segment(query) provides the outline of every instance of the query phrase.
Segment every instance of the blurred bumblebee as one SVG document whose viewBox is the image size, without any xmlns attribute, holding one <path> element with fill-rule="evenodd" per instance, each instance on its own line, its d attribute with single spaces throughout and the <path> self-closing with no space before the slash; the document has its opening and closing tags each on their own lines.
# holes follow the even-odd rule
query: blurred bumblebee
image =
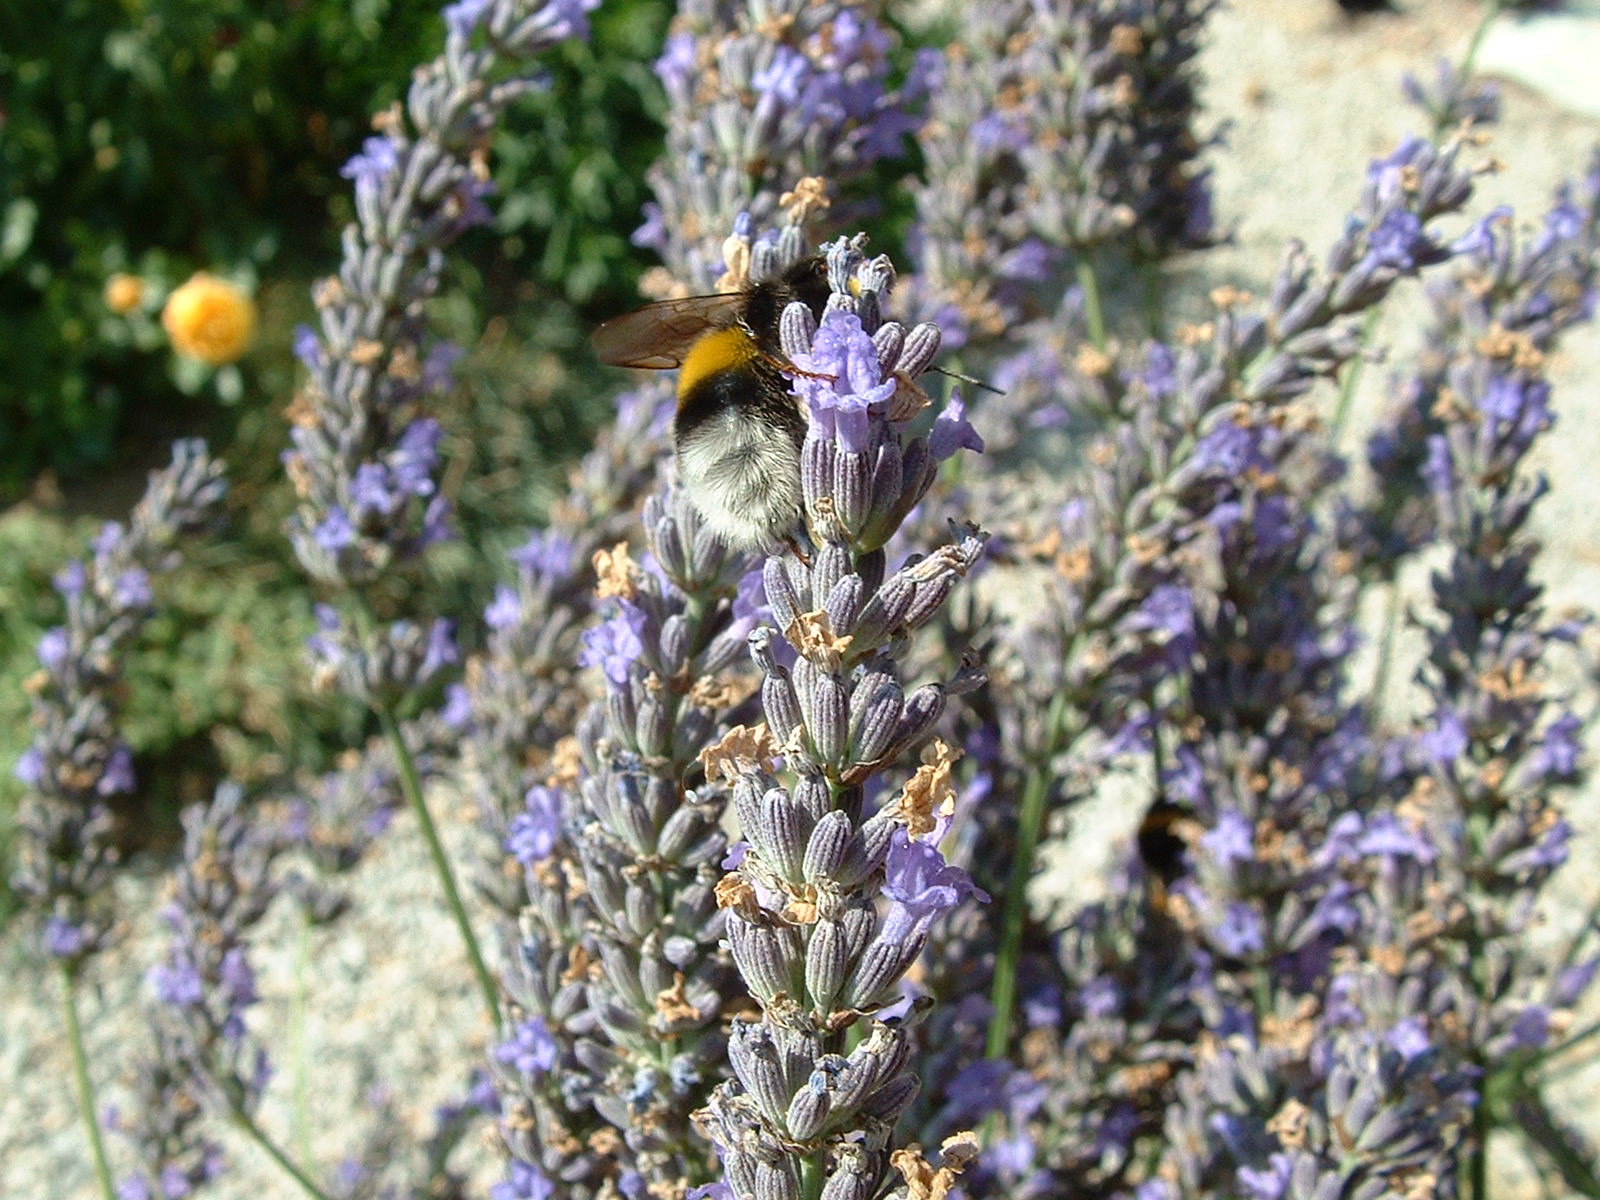
<svg viewBox="0 0 1600 1200">
<path fill-rule="evenodd" d="M 591 340 L 601 363 L 639 369 L 679 369 L 673 434 L 680 481 L 686 495 L 716 535 L 733 549 L 766 549 L 792 540 L 802 521 L 801 448 L 808 423 L 784 376 L 800 373 L 784 356 L 779 341 L 779 319 L 790 302 L 803 301 L 820 321 L 829 295 L 826 261 L 820 256 L 802 260 L 774 279 L 752 284 L 741 291 L 656 302 L 601 324 Z"/>
<path fill-rule="evenodd" d="M 1192 808 L 1158 797 L 1148 808 L 1137 830 L 1136 839 L 1137 852 L 1148 873 L 1146 894 L 1153 911 L 1170 916 L 1171 886 L 1191 870 L 1190 847 L 1200 831 Z"/>
</svg>

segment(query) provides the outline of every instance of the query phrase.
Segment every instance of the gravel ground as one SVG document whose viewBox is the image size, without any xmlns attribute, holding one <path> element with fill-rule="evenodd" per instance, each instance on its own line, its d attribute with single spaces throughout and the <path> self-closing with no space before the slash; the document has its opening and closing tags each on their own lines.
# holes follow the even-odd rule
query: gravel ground
<svg viewBox="0 0 1600 1200">
<path fill-rule="evenodd" d="M 1204 63 L 1209 111 L 1231 123 L 1228 148 L 1216 158 L 1217 211 L 1237 228 L 1234 242 L 1181 269 L 1196 295 L 1224 280 L 1262 293 L 1290 236 L 1326 245 L 1355 199 L 1365 163 L 1418 121 L 1395 100 L 1402 71 L 1426 71 L 1438 54 L 1460 57 L 1478 11 L 1468 0 L 1413 0 L 1408 15 L 1351 24 L 1327 0 L 1236 0 L 1217 18 Z M 415 826 L 402 819 L 360 872 L 361 908 L 331 932 L 312 939 L 305 1040 L 307 1062 L 315 1063 L 309 1136 L 318 1159 L 332 1162 L 349 1142 L 352 1103 L 378 1076 L 399 1091 L 408 1121 L 423 1129 L 433 1106 L 456 1090 L 486 1037 L 450 923 L 438 901 Z M 93 1190 L 74 1111 L 58 1022 L 58 988 L 12 932 L 0 940 L 0 1194 L 6 1200 L 91 1200 Z M 1568 24 L 1510 28 L 1486 41 L 1481 62 L 1519 81 L 1504 85 L 1504 120 L 1489 150 L 1506 168 L 1481 184 L 1480 206 L 1507 201 L 1522 214 L 1537 214 L 1558 178 L 1581 170 L 1588 146 L 1600 139 L 1600 96 L 1592 49 L 1600 40 L 1600 18 L 1565 18 Z M 1577 382 L 1600 380 L 1600 341 L 1591 329 L 1578 332 L 1554 368 L 1562 425 L 1543 451 L 1555 487 L 1541 509 L 1539 528 L 1547 542 L 1546 581 L 1556 604 L 1590 602 L 1600 584 L 1599 423 L 1591 417 L 1594 394 Z M 130 936 L 100 963 L 84 1012 L 94 1071 L 106 1101 L 113 1101 L 143 1043 L 142 974 L 161 944 L 151 916 L 160 896 L 157 876 L 128 873 L 117 885 Z M 1044 887 L 1054 897 L 1085 896 L 1100 886 L 1101 866 L 1134 817 L 1123 798 L 1110 794 L 1082 814 L 1078 835 Z M 1600 889 L 1593 863 L 1600 826 L 1600 795 L 1593 791 L 1574 799 L 1573 865 L 1557 881 L 1547 931 L 1551 937 L 1575 927 Z M 282 1048 L 294 990 L 297 932 L 281 917 L 260 941 L 261 1026 L 269 1045 Z M 227 1198 L 288 1196 L 287 1187 L 253 1147 L 240 1146 L 236 1169 L 216 1194 Z M 1570 1079 L 1559 1093 L 1568 1112 L 1600 1137 L 1599 1069 Z M 1499 1197 L 1540 1195 L 1516 1153 L 1496 1154 Z M 1385 370 L 1366 371 L 1350 436 L 1352 446 L 1382 400 Z M 287 1132 L 291 1069 L 282 1061 L 263 1124 Z M 1416 308 L 1402 300 L 1394 335 L 1402 345 Z M 449 839 L 461 846 L 465 827 L 446 817 Z"/>
</svg>

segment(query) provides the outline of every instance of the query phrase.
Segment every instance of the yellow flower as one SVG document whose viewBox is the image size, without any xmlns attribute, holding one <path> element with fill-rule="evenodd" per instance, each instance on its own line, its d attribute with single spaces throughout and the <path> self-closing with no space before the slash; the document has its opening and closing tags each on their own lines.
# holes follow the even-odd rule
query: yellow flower
<svg viewBox="0 0 1600 1200">
<path fill-rule="evenodd" d="M 137 309 L 143 301 L 146 289 L 144 281 L 139 277 L 123 273 L 118 273 L 110 276 L 106 281 L 103 295 L 106 306 L 115 314 L 125 315 Z"/>
<path fill-rule="evenodd" d="M 243 354 L 253 339 L 257 317 L 255 303 L 241 288 L 202 270 L 170 294 L 163 309 L 162 322 L 173 348 L 180 354 L 214 366 L 231 363 Z"/>
</svg>

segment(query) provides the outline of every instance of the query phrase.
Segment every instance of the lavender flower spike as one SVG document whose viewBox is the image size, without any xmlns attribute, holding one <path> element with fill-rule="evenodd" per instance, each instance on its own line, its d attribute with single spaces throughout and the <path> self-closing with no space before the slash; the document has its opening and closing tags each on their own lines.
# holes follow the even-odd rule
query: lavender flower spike
<svg viewBox="0 0 1600 1200">
<path fill-rule="evenodd" d="M 542 1195 L 559 1178 L 575 1197 L 602 1196 L 619 1173 L 655 1190 L 707 1175 L 711 1151 L 688 1118 L 725 1070 L 724 1003 L 736 989 L 714 890 L 728 844 L 719 823 L 730 796 L 726 781 L 702 766 L 703 754 L 729 730 L 729 709 L 747 700 L 749 688 L 734 672 L 760 610 L 760 579 L 722 545 L 677 488 L 648 497 L 643 514 L 648 560 L 637 564 L 624 543 L 594 554 L 603 618 L 583 634 L 579 657 L 603 692 L 578 722 L 575 738 L 540 748 L 546 761 L 504 834 L 527 894 L 508 983 L 508 1035 L 492 1055 L 512 1164 L 496 1196 Z"/>
<path fill-rule="evenodd" d="M 775 224 L 781 195 L 807 179 L 820 207 L 828 202 L 819 185 L 842 189 L 878 160 L 902 153 L 904 136 L 915 129 L 928 82 L 923 58 L 898 92 L 889 88 L 891 36 L 861 0 L 768 0 L 727 4 L 688 0 L 655 67 L 670 101 L 665 155 L 648 176 L 657 198 L 633 240 L 660 253 L 667 270 L 649 291 L 683 295 L 709 292 L 733 262 L 725 260 L 723 240 L 738 221 L 758 230 Z"/>
<path fill-rule="evenodd" d="M 357 220 L 346 229 L 340 274 L 319 282 L 313 291 L 321 328 L 296 337 L 296 350 L 309 373 L 291 408 L 291 447 L 283 462 L 300 501 L 286 528 L 300 562 L 314 579 L 346 591 L 349 612 L 325 605 L 309 647 L 319 683 L 338 686 L 374 711 L 393 747 L 403 788 L 420 825 L 490 1017 L 498 1015 L 498 989 L 469 922 L 396 718 L 396 704 L 425 687 L 458 658 L 448 622 L 399 620 L 377 629 L 365 590 L 449 534 L 449 506 L 440 488 L 442 428 L 425 410 L 426 400 L 446 385 L 457 350 L 428 338 L 425 306 L 439 288 L 446 248 L 464 231 L 489 220 L 487 146 L 496 123 L 510 104 L 539 84 L 530 60 L 565 39 L 587 34 L 585 15 L 598 0 L 461 0 L 444 11 L 448 32 L 444 54 L 416 71 L 405 102 L 377 119 L 378 132 L 344 168 L 354 183 Z"/>
<path fill-rule="evenodd" d="M 115 852 L 109 841 L 108 799 L 133 790 L 132 753 L 117 732 L 117 699 L 123 655 L 154 612 L 151 577 L 175 565 L 180 542 L 204 528 L 219 512 L 226 488 L 221 469 L 198 440 L 175 443 L 172 465 L 154 474 L 126 526 L 110 522 L 100 532 L 87 559 L 69 563 L 55 578 L 56 589 L 66 603 L 66 622 L 43 635 L 38 651 L 42 669 L 32 683 L 34 740 L 15 765 L 15 774 L 28 788 L 19 816 L 19 864 L 12 886 L 43 924 L 47 952 L 75 967 L 102 946 L 110 928 L 104 893 Z"/>
<path fill-rule="evenodd" d="M 934 925 L 948 911 L 981 895 L 963 872 L 942 860 L 936 839 L 949 822 L 951 750 L 935 740 L 892 802 L 867 810 L 879 774 L 928 740 L 949 696 L 977 685 L 976 672 L 906 691 L 899 668 L 910 634 L 931 618 L 982 553 L 986 536 L 973 527 L 955 528 L 952 542 L 889 571 L 883 546 L 929 489 L 936 463 L 926 437 L 907 437 L 904 426 L 926 400 L 914 383 L 937 347 L 936 327 L 905 330 L 881 318 L 881 304 L 894 276 L 886 259 L 866 259 L 859 238 L 826 249 L 832 295 L 819 325 L 803 305 L 791 305 L 782 325 L 785 353 L 800 366 L 832 377 L 796 383 L 811 418 L 802 452 L 805 507 L 813 548 L 808 562 L 793 555 L 769 557 L 764 573 L 775 626 L 751 634 L 751 650 L 763 674 L 764 726 L 732 735 L 707 755 L 708 768 L 734 781 L 734 811 L 749 848 L 717 888 L 733 959 L 762 1016 L 734 1021 L 728 1050 L 733 1076 L 713 1092 L 705 1117 L 738 1200 L 869 1200 L 892 1165 L 910 1182 L 943 1171 L 946 1186 L 975 1156 L 971 1134 L 951 1138 L 937 1167 L 912 1148 L 895 1150 L 893 1125 L 918 1090 L 904 1018 L 882 1014 L 901 998 L 904 978 Z M 851 1046 L 847 1032 L 858 1023 L 866 1032 Z"/>
</svg>

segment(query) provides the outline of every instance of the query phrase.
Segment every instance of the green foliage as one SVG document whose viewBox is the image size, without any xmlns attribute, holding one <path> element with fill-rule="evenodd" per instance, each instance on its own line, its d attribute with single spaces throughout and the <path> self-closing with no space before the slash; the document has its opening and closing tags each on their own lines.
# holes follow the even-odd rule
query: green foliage
<svg viewBox="0 0 1600 1200">
<path fill-rule="evenodd" d="M 347 185 L 337 172 L 368 132 L 371 114 L 401 98 L 412 67 L 438 50 L 444 31 L 434 0 L 25 0 L 0 7 L 0 328 L 10 346 L 26 346 L 0 378 L 0 497 L 17 495 L 43 466 L 66 472 L 110 460 L 129 431 L 146 432 L 148 415 L 172 409 L 175 390 L 205 403 L 245 401 L 281 407 L 284 395 L 264 393 L 256 378 L 266 346 L 239 367 L 212 371 L 177 359 L 167 350 L 157 316 L 165 293 L 202 267 L 252 285 L 258 279 L 309 279 L 337 262 L 337 230 L 350 211 Z M 667 22 L 666 0 L 629 0 L 595 13 L 595 39 L 554 57 L 550 89 L 525 101 L 495 147 L 502 216 L 470 249 L 495 264 L 484 273 L 492 299 L 502 301 L 531 279 L 559 298 L 610 310 L 628 302 L 641 261 L 626 241 L 639 218 L 644 168 L 659 151 L 658 92 L 648 66 Z M 108 310 L 103 294 L 106 278 L 122 271 L 147 281 L 144 303 L 125 317 Z"/>
<path fill-rule="evenodd" d="M 0 9 L 0 104 L 6 113 L 6 137 L 0 141 L 0 309 L 10 344 L 30 347 L 0 381 L 0 487 L 14 489 L 40 465 L 61 468 L 107 459 L 124 415 L 167 403 L 174 386 L 194 391 L 206 377 L 177 370 L 151 314 L 165 292 L 200 266 L 249 279 L 285 254 L 321 254 L 326 243 L 326 198 L 334 190 L 338 165 L 358 140 L 370 108 L 395 96 L 437 32 L 435 9 L 426 3 L 367 0 L 300 3 L 293 0 L 26 0 Z M 145 274 L 151 283 L 146 309 L 128 321 L 109 312 L 102 297 L 103 281 L 117 270 Z"/>
<path fill-rule="evenodd" d="M 648 194 L 644 175 L 661 152 L 664 100 L 651 66 L 660 49 L 671 7 L 666 0 L 635 0 L 631 3 L 606 3 L 591 15 L 592 35 L 588 42 L 566 42 L 548 57 L 551 87 L 524 100 L 501 127 L 494 145 L 496 181 L 505 199 L 496 205 L 503 261 L 583 309 L 588 316 L 607 315 L 636 303 L 635 278 L 650 256 L 632 247 L 628 239 L 641 222 L 641 211 Z"/>
</svg>

